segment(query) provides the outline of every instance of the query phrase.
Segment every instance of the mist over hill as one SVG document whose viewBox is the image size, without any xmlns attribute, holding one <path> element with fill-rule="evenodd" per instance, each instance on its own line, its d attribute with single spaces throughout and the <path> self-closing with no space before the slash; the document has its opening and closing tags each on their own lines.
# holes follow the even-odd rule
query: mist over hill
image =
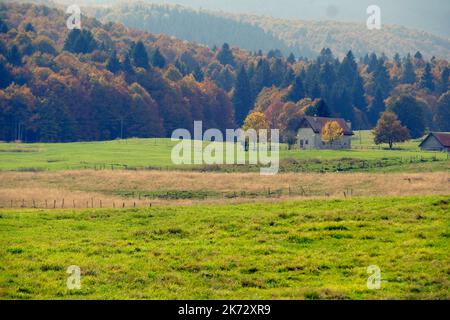
<svg viewBox="0 0 450 320">
<path fill-rule="evenodd" d="M 278 19 L 266 16 L 236 14 L 192 9 L 181 6 L 148 4 L 144 2 L 137 2 L 129 4 L 121 4 L 110 7 L 97 7 L 94 12 L 90 11 L 93 15 L 104 22 L 108 21 L 121 22 L 127 26 L 159 34 L 163 33 L 185 40 L 212 46 L 220 46 L 224 41 L 234 46 L 252 51 L 278 49 L 287 56 L 291 52 L 298 56 L 315 57 L 325 47 L 329 47 L 338 57 L 343 57 L 350 48 L 357 56 L 363 56 L 370 52 L 392 56 L 398 53 L 402 55 L 413 54 L 417 51 L 421 51 L 423 55 L 430 58 L 434 56 L 448 59 L 450 55 L 450 40 L 424 32 L 393 25 L 384 25 L 381 30 L 368 30 L 364 21 L 360 22 L 310 21 Z"/>
<path fill-rule="evenodd" d="M 326 20 L 346 22 L 356 22 L 363 23 L 367 20 L 366 8 L 373 3 L 381 7 L 382 23 L 400 25 L 433 33 L 448 38 L 450 34 L 450 2 L 446 0 L 431 0 L 427 1 L 417 0 L 379 0 L 375 2 L 371 0 L 269 0 L 262 1 L 258 0 L 147 0 L 148 3 L 178 4 L 198 9 L 202 8 L 217 11 L 223 11 L 241 14 L 253 14 L 269 16 L 276 18 L 307 20 Z M 129 1 L 117 0 L 79 0 L 78 4 L 106 4 L 129 3 Z"/>
</svg>

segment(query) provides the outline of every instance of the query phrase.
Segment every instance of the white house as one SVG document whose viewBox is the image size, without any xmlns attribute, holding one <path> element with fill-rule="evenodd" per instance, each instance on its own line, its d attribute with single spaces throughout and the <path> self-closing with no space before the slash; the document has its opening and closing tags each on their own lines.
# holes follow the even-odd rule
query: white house
<svg viewBox="0 0 450 320">
<path fill-rule="evenodd" d="M 351 149 L 351 139 L 354 134 L 351 128 L 351 123 L 341 118 L 332 118 L 316 117 L 306 116 L 301 119 L 297 132 L 297 143 L 300 149 Z M 344 132 L 343 136 L 338 140 L 333 142 L 332 144 L 323 142 L 321 134 L 322 129 L 327 122 L 331 122 L 336 121 L 340 125 Z"/>
</svg>

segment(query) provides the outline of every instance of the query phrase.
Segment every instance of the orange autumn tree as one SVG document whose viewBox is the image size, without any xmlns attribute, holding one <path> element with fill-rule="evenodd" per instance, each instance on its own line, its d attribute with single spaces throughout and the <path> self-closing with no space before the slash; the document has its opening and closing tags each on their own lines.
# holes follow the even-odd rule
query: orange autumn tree
<svg viewBox="0 0 450 320">
<path fill-rule="evenodd" d="M 337 121 L 329 121 L 327 122 L 326 122 L 322 129 L 321 135 L 324 142 L 329 144 L 331 145 L 334 141 L 338 141 L 343 136 L 344 132 L 344 131 Z"/>
</svg>

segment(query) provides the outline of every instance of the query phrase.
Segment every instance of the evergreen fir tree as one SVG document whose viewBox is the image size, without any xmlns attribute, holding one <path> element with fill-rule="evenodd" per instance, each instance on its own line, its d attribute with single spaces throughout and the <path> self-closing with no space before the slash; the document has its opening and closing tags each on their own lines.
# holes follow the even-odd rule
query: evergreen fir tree
<svg viewBox="0 0 450 320">
<path fill-rule="evenodd" d="M 380 114 L 386 111 L 386 106 L 384 102 L 383 96 L 380 90 L 376 90 L 375 96 L 371 104 L 368 108 L 369 122 L 370 120 L 371 125 L 375 126 L 380 116 Z"/>
<path fill-rule="evenodd" d="M 287 57 L 287 62 L 290 64 L 295 64 L 296 62 L 296 58 L 294 54 L 292 53 L 291 52 L 288 58 Z"/>
<path fill-rule="evenodd" d="M 22 56 L 17 46 L 15 45 L 14 45 L 8 50 L 7 54 L 7 58 L 8 60 L 12 65 L 19 66 L 22 64 Z"/>
<path fill-rule="evenodd" d="M 432 72 L 430 63 L 427 63 L 424 69 L 420 82 L 420 87 L 423 88 L 429 89 L 430 91 L 434 91 L 435 87 L 434 85 Z"/>
<path fill-rule="evenodd" d="M 153 53 L 152 56 L 152 65 L 155 67 L 161 68 L 161 69 L 165 67 L 166 63 L 166 59 L 165 58 L 161 53 L 158 47 Z"/>
<path fill-rule="evenodd" d="M 135 45 L 132 46 L 131 50 L 131 54 L 132 60 L 135 66 L 147 69 L 149 68 L 149 60 L 147 51 L 142 41 L 138 41 Z"/>
<path fill-rule="evenodd" d="M 370 73 L 374 72 L 376 69 L 378 65 L 378 58 L 376 54 L 374 53 L 372 53 L 369 58 L 368 69 L 366 70 Z"/>
<path fill-rule="evenodd" d="M 400 67 L 401 65 L 401 59 L 399 54 L 397 52 L 394 56 L 394 62 L 396 63 L 397 67 Z"/>
<path fill-rule="evenodd" d="M 113 73 L 117 73 L 121 69 L 121 65 L 120 62 L 117 57 L 116 51 L 113 51 L 109 57 L 107 63 L 106 67 L 109 71 Z"/>
<path fill-rule="evenodd" d="M 392 86 L 391 80 L 390 79 L 389 74 L 384 64 L 384 60 L 379 60 L 378 66 L 374 72 L 375 91 L 376 90 L 380 90 L 383 96 L 383 98 L 387 98 L 389 96 Z"/>
<path fill-rule="evenodd" d="M 413 64 L 412 63 L 410 58 L 407 58 L 405 62 L 404 62 L 402 74 L 401 79 L 401 83 L 408 84 L 414 84 L 416 81 L 416 76 Z"/>
<path fill-rule="evenodd" d="M 65 40 L 64 46 L 64 50 L 74 53 L 81 53 L 83 54 L 90 53 L 96 49 L 97 49 L 98 45 L 92 34 L 89 30 L 72 29 Z"/>
<path fill-rule="evenodd" d="M 353 105 L 359 109 L 361 110 L 365 110 L 367 106 L 366 105 L 365 93 L 364 84 L 362 77 L 357 73 L 356 72 L 355 79 L 353 85 L 352 91 L 353 99 Z"/>
<path fill-rule="evenodd" d="M 423 56 L 420 51 L 417 51 L 415 55 L 414 56 L 415 59 L 418 60 L 423 60 Z"/>
<path fill-rule="evenodd" d="M 203 82 L 204 78 L 204 74 L 200 66 L 198 64 L 195 68 L 195 69 L 193 73 L 195 79 L 199 82 Z"/>
<path fill-rule="evenodd" d="M 322 117 L 331 117 L 331 112 L 328 106 L 324 100 L 322 99 L 321 98 L 317 105 L 317 116 Z"/>
<path fill-rule="evenodd" d="M 294 83 L 290 89 L 285 99 L 288 101 L 291 101 L 295 103 L 304 98 L 305 98 L 305 90 L 303 82 L 299 75 L 295 79 Z"/>
<path fill-rule="evenodd" d="M 0 56 L 0 90 L 9 86 L 13 80 L 13 78 L 11 74 L 7 68 L 3 57 Z"/>
<path fill-rule="evenodd" d="M 129 54 L 127 53 L 126 53 L 122 62 L 122 67 L 125 73 L 129 74 L 133 74 L 134 72 L 134 71 Z"/>
<path fill-rule="evenodd" d="M 221 50 L 220 51 L 217 55 L 217 58 L 220 63 L 225 66 L 228 65 L 235 66 L 235 62 L 233 54 L 230 48 L 228 43 L 224 43 Z"/>
<path fill-rule="evenodd" d="M 292 68 L 288 67 L 288 68 L 284 76 L 281 86 L 282 88 L 286 88 L 292 84 L 293 84 L 294 81 L 296 77 L 295 78 L 295 74 Z"/>
<path fill-rule="evenodd" d="M 251 109 L 253 102 L 252 98 L 251 93 L 252 92 L 250 83 L 247 72 L 244 66 L 242 66 L 239 71 L 237 77 L 233 98 L 233 103 L 235 111 L 235 115 L 236 123 L 240 126 L 242 126 L 248 114 Z"/>
<path fill-rule="evenodd" d="M 442 72 L 441 74 L 440 85 L 440 92 L 441 94 L 445 93 L 450 89 L 449 86 L 450 68 L 446 67 L 445 67 Z"/>
</svg>

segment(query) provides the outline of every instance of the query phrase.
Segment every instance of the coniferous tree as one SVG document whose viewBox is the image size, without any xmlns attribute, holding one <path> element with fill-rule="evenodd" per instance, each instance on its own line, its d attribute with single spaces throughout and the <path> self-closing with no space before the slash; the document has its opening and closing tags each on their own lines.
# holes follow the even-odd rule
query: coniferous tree
<svg viewBox="0 0 450 320">
<path fill-rule="evenodd" d="M 272 59 L 271 61 L 270 70 L 271 74 L 272 84 L 278 87 L 280 87 L 284 79 L 284 77 L 286 73 L 286 66 L 283 60 L 278 58 L 276 60 Z"/>
<path fill-rule="evenodd" d="M 375 96 L 371 104 L 368 108 L 368 110 L 369 120 L 372 125 L 376 124 L 379 118 L 381 113 L 385 112 L 386 108 L 386 106 L 384 102 L 383 96 L 380 90 L 376 90 Z"/>
<path fill-rule="evenodd" d="M 297 76 L 294 81 L 294 83 L 291 87 L 286 97 L 286 101 L 291 101 L 295 103 L 304 98 L 305 98 L 305 91 L 303 82 L 300 76 Z"/>
<path fill-rule="evenodd" d="M 9 86 L 13 80 L 13 76 L 12 75 L 9 71 L 6 65 L 6 61 L 4 61 L 4 58 L 0 56 L 0 90 Z"/>
<path fill-rule="evenodd" d="M 317 115 L 320 117 L 331 117 L 331 112 L 328 106 L 324 100 L 322 99 L 318 102 L 317 107 Z"/>
<path fill-rule="evenodd" d="M 415 59 L 418 60 L 423 60 L 423 56 L 420 51 L 417 51 L 415 55 L 414 56 Z"/>
<path fill-rule="evenodd" d="M 410 133 L 411 137 L 415 139 L 420 137 L 424 134 L 425 130 L 425 122 L 424 105 L 412 96 L 404 95 L 395 101 L 389 108 L 389 110 L 394 112 L 398 117 L 402 124 L 407 127 Z"/>
<path fill-rule="evenodd" d="M 403 69 L 401 77 L 401 82 L 405 84 L 414 84 L 416 81 L 416 76 L 413 64 L 412 63 L 410 58 L 407 58 L 405 62 L 404 61 Z"/>
<path fill-rule="evenodd" d="M 355 78 L 352 89 L 353 101 L 353 105 L 359 109 L 361 110 L 365 110 L 367 106 L 365 95 L 364 82 L 361 76 L 357 73 L 356 72 L 355 77 Z"/>
<path fill-rule="evenodd" d="M 389 74 L 382 59 L 380 59 L 377 67 L 373 74 L 375 86 L 375 93 L 377 91 L 376 90 L 380 90 L 383 96 L 383 98 L 387 98 L 389 96 L 392 86 L 391 80 L 390 79 Z"/>
<path fill-rule="evenodd" d="M 315 81 L 312 86 L 311 92 L 310 93 L 310 97 L 313 99 L 317 99 L 321 97 L 321 90 L 318 82 L 316 81 Z"/>
<path fill-rule="evenodd" d="M 134 71 L 129 54 L 127 53 L 126 53 L 122 62 L 122 67 L 125 73 L 129 74 L 133 74 L 134 72 Z"/>
<path fill-rule="evenodd" d="M 399 54 L 397 52 L 394 56 L 394 59 L 393 57 L 395 64 L 396 62 L 397 67 L 400 67 L 401 65 L 401 59 Z"/>
<path fill-rule="evenodd" d="M 135 66 L 147 69 L 149 68 L 149 60 L 147 51 L 142 41 L 139 41 L 131 47 L 131 54 L 132 60 Z"/>
<path fill-rule="evenodd" d="M 235 116 L 236 122 L 240 127 L 244 122 L 244 121 L 252 107 L 253 101 L 251 93 L 252 92 L 250 83 L 247 72 L 244 66 L 242 66 L 239 71 L 237 77 L 233 98 L 233 103 L 235 111 Z"/>
<path fill-rule="evenodd" d="M 22 56 L 17 46 L 15 45 L 14 45 L 8 50 L 7 54 L 7 58 L 8 60 L 12 65 L 19 66 L 22 64 Z"/>
<path fill-rule="evenodd" d="M 368 67 L 367 71 L 370 73 L 374 72 L 377 69 L 378 65 L 378 58 L 376 54 L 374 53 L 372 53 L 369 58 Z"/>
<path fill-rule="evenodd" d="M 121 69 L 121 65 L 120 62 L 117 57 L 116 51 L 113 51 L 109 57 L 107 63 L 106 67 L 109 71 L 113 73 L 117 73 Z"/>
<path fill-rule="evenodd" d="M 288 56 L 287 61 L 289 64 L 295 64 L 296 62 L 296 58 L 294 54 L 292 53 Z"/>
<path fill-rule="evenodd" d="M 221 50 L 220 51 L 217 55 L 217 58 L 220 63 L 225 66 L 228 65 L 235 66 L 235 62 L 233 54 L 228 43 L 224 43 Z"/>
<path fill-rule="evenodd" d="M 450 69 L 450 68 L 446 67 L 445 67 L 441 73 L 440 82 L 439 87 L 440 85 L 440 90 L 439 90 L 441 94 L 446 92 L 450 89 L 449 85 Z"/>
<path fill-rule="evenodd" d="M 197 65 L 194 70 L 193 74 L 195 79 L 197 80 L 195 81 L 202 82 L 204 79 L 204 74 L 200 66 Z"/>
<path fill-rule="evenodd" d="M 321 83 L 327 90 L 331 90 L 331 89 L 334 84 L 336 80 L 336 75 L 333 67 L 330 63 L 326 62 L 327 63 L 323 64 L 320 70 L 319 77 Z"/>
<path fill-rule="evenodd" d="M 166 63 L 166 59 L 164 57 L 161 53 L 158 47 L 153 53 L 152 56 L 152 65 L 155 67 L 161 68 L 161 69 L 165 67 Z"/>
<path fill-rule="evenodd" d="M 256 97 L 261 91 L 264 87 L 269 87 L 272 85 L 272 81 L 269 63 L 268 62 L 267 60 L 262 58 L 258 62 L 255 69 L 252 81 L 251 81 L 254 92 L 254 97 Z"/>
<path fill-rule="evenodd" d="M 296 77 L 295 78 L 295 74 L 292 68 L 288 67 L 288 68 L 284 76 L 283 80 L 281 84 L 281 88 L 286 88 L 292 84 L 293 84 L 294 81 Z"/>
<path fill-rule="evenodd" d="M 423 88 L 429 89 L 430 91 L 434 91 L 435 87 L 433 80 L 433 77 L 430 63 L 427 63 L 424 69 L 424 71 L 421 77 L 420 83 L 420 87 Z"/>
<path fill-rule="evenodd" d="M 74 53 L 81 53 L 83 54 L 90 53 L 96 49 L 98 45 L 92 34 L 89 30 L 72 29 L 65 40 L 64 46 L 64 50 Z"/>
</svg>

